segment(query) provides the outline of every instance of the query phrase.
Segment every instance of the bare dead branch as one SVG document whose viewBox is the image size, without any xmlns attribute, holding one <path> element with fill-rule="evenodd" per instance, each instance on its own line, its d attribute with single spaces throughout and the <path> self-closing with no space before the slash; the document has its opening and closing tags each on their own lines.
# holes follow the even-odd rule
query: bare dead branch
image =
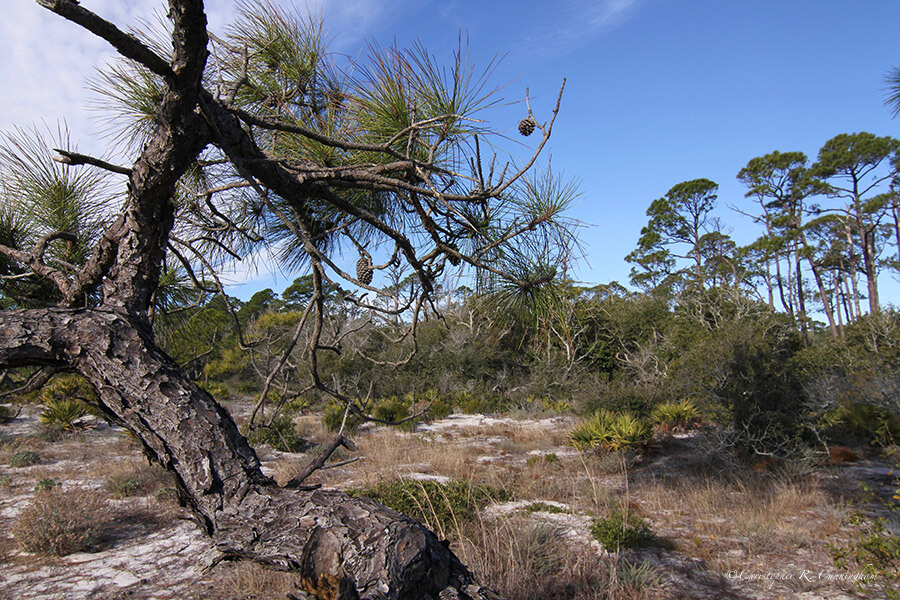
<svg viewBox="0 0 900 600">
<path fill-rule="evenodd" d="M 61 156 L 52 158 L 56 161 L 65 164 L 74 166 L 81 165 L 91 165 L 112 172 L 125 175 L 131 175 L 132 169 L 112 164 L 91 156 L 59 149 L 53 150 Z"/>
<path fill-rule="evenodd" d="M 121 55 L 136 61 L 146 67 L 152 72 L 165 78 L 175 78 L 175 73 L 168 62 L 156 54 L 134 36 L 123 32 L 110 22 L 105 20 L 94 13 L 80 6 L 77 0 L 37 0 L 38 4 L 87 30 L 110 43 Z"/>
</svg>

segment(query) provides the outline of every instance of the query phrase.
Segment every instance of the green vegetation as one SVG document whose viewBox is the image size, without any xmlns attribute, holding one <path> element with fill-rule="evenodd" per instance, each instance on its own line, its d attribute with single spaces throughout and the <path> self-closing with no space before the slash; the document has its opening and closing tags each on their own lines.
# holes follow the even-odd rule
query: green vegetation
<svg viewBox="0 0 900 600">
<path fill-rule="evenodd" d="M 381 482 L 371 487 L 349 490 L 348 495 L 368 497 L 414 519 L 442 534 L 457 531 L 461 523 L 476 521 L 477 511 L 490 502 L 507 501 L 511 496 L 510 491 L 461 479 L 452 480 L 446 484 L 428 480 L 412 480 L 398 479 Z"/>
<path fill-rule="evenodd" d="M 250 431 L 245 433 L 249 442 L 253 445 L 267 444 L 274 449 L 284 452 L 301 452 L 307 445 L 306 439 L 297 429 L 292 419 L 285 415 L 277 415 L 271 423 L 258 425 Z"/>
<path fill-rule="evenodd" d="M 31 466 L 40 463 L 40 458 L 38 454 L 32 451 L 20 451 L 13 454 L 8 463 L 10 467 L 19 468 Z"/>
<path fill-rule="evenodd" d="M 696 425 L 701 418 L 701 412 L 690 399 L 678 402 L 663 402 L 656 405 L 652 409 L 650 417 L 653 423 L 670 428 L 676 428 L 685 429 L 690 427 Z"/>
<path fill-rule="evenodd" d="M 614 508 L 607 517 L 594 518 L 592 523 L 591 534 L 607 550 L 612 552 L 644 546 L 654 538 L 648 523 L 634 514 L 628 513 L 618 508 Z"/>
<path fill-rule="evenodd" d="M 48 402 L 39 417 L 41 423 L 51 428 L 59 429 L 65 431 L 72 431 L 75 421 L 86 414 L 86 408 L 82 400 L 65 398 L 63 399 L 54 399 Z"/>
<path fill-rule="evenodd" d="M 34 487 L 34 491 L 38 492 L 50 490 L 62 486 L 58 478 L 44 478 L 37 481 Z"/>
<path fill-rule="evenodd" d="M 570 441 L 573 446 L 580 450 L 595 448 L 608 452 L 615 452 L 626 449 L 639 447 L 649 442 L 652 437 L 652 427 L 647 420 L 629 411 L 615 413 L 602 408 L 574 429 L 570 436 Z"/>
</svg>

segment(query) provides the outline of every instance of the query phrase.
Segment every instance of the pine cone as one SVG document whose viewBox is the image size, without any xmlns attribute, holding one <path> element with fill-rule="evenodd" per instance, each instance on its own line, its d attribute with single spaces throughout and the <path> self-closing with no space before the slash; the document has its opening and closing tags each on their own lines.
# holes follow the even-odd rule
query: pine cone
<svg viewBox="0 0 900 600">
<path fill-rule="evenodd" d="M 533 118 L 529 116 L 519 122 L 518 126 L 518 130 L 520 134 L 526 137 L 530 136 L 534 132 L 536 125 L 536 123 Z"/>
<path fill-rule="evenodd" d="M 356 269 L 357 279 L 362 283 L 366 285 L 371 284 L 373 277 L 373 271 L 371 257 L 367 254 L 365 254 L 360 256 L 356 264 Z"/>
<path fill-rule="evenodd" d="M 457 266 L 461 263 L 461 259 L 457 256 L 448 252 L 447 254 L 448 259 L 452 266 Z M 453 251 L 459 252 L 457 245 L 451 242 L 447 244 Z"/>
</svg>

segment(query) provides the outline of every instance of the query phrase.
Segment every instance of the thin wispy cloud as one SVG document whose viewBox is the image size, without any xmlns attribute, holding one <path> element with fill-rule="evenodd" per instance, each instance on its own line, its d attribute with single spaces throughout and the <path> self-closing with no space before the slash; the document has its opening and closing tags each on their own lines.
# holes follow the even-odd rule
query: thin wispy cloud
<svg viewBox="0 0 900 600">
<path fill-rule="evenodd" d="M 640 7 L 646 0 L 574 0 L 553 5 L 553 9 L 542 22 L 542 27 L 537 31 L 529 33 L 526 45 L 534 53 L 545 55 L 557 55 L 572 51 L 623 25 L 636 14 Z"/>
</svg>

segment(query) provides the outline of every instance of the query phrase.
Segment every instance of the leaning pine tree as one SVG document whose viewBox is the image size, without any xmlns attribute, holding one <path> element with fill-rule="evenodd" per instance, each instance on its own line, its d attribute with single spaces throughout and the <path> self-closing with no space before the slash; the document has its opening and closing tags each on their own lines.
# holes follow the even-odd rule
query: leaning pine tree
<svg viewBox="0 0 900 600">
<path fill-rule="evenodd" d="M 340 352 L 340 340 L 326 339 L 324 290 L 343 279 L 360 291 L 347 299 L 369 312 L 399 305 L 414 335 L 415 321 L 431 308 L 434 283 L 457 263 L 476 272 L 480 285 L 495 282 L 533 294 L 536 287 L 552 284 L 548 271 L 564 276 L 574 240 L 562 212 L 571 198 L 551 177 L 530 173 L 550 135 L 560 100 L 544 124 L 532 121 L 541 138 L 519 168 L 480 153 L 490 131 L 474 116 L 495 101 L 484 76 L 474 72 L 462 53 L 445 69 L 421 47 L 381 49 L 373 45 L 368 63 L 342 70 L 329 63 L 318 25 L 290 17 L 266 1 L 239 4 L 239 19 L 222 38 L 209 35 L 202 0 L 172 0 L 161 31 L 127 33 L 72 0 L 38 0 L 39 4 L 111 44 L 121 56 L 93 84 L 107 98 L 120 159 L 102 159 L 78 153 L 61 138 L 55 151 L 22 130 L 6 136 L 0 152 L 0 307 L 0 369 L 27 368 L 36 383 L 57 369 L 78 372 L 96 389 L 98 409 L 136 435 L 148 456 L 176 474 L 179 495 L 222 558 L 240 558 L 301 574 L 303 592 L 319 598 L 494 598 L 432 533 L 415 522 L 373 502 L 308 485 L 305 480 L 330 457 L 327 451 L 282 488 L 261 472 L 259 460 L 226 411 L 158 346 L 153 329 L 180 297 L 172 282 L 187 283 L 228 303 L 218 276 L 222 266 L 268 247 L 312 275 L 313 290 L 293 339 L 304 343 L 313 387 L 360 411 L 319 373 L 321 352 Z M 401 303 L 374 300 L 395 293 L 379 286 L 378 269 L 402 263 L 417 279 L 414 296 Z M 362 257 L 355 273 L 344 271 L 344 258 Z M 328 450 L 353 443 L 338 435 Z"/>
</svg>

